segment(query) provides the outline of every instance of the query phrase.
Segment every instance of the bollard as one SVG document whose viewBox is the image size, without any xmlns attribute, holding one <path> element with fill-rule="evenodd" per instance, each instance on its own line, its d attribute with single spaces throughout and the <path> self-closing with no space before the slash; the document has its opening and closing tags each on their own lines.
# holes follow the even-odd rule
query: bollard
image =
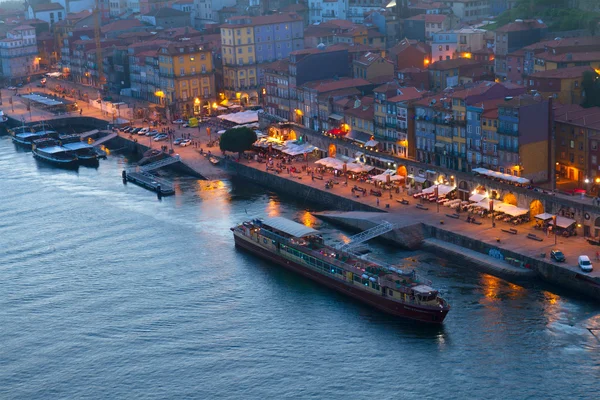
<svg viewBox="0 0 600 400">
<path fill-rule="evenodd" d="M 128 183 L 127 182 L 127 174 L 126 170 L 123 170 L 122 173 L 122 179 L 124 184 Z"/>
</svg>

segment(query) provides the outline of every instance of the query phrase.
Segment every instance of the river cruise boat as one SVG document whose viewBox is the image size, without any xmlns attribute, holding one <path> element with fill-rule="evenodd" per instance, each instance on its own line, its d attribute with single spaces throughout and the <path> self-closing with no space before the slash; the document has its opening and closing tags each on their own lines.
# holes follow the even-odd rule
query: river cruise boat
<svg viewBox="0 0 600 400">
<path fill-rule="evenodd" d="M 25 130 L 29 128 L 19 128 L 22 129 L 21 133 L 14 132 L 12 137 L 13 143 L 29 148 L 31 148 L 34 141 L 37 140 L 47 138 L 57 138 L 58 134 L 56 131 L 46 130 L 36 132 L 30 131 Z"/>
<path fill-rule="evenodd" d="M 94 146 L 93 146 L 81 141 L 80 135 L 59 135 L 59 141 L 60 145 L 76 154 L 81 164 L 97 166 L 101 157 L 101 156 Z"/>
<path fill-rule="evenodd" d="M 250 220 L 232 228 L 235 245 L 331 288 L 361 301 L 380 310 L 393 315 L 432 324 L 442 324 L 450 308 L 449 304 L 431 285 L 429 281 L 419 278 L 415 272 L 406 272 L 400 268 L 369 260 L 350 252 L 340 250 L 325 244 L 323 238 L 318 231 L 282 217 Z"/>
<path fill-rule="evenodd" d="M 79 165 L 79 161 L 77 155 L 70 150 L 59 145 L 58 141 L 48 138 L 43 139 L 34 140 L 32 147 L 33 156 L 37 159 L 62 168 L 77 168 Z"/>
</svg>

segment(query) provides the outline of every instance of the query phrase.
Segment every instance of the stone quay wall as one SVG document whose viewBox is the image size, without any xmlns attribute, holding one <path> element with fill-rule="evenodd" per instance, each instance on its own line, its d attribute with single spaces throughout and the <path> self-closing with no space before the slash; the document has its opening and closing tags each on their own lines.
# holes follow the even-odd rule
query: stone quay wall
<svg viewBox="0 0 600 400">
<path fill-rule="evenodd" d="M 226 170 L 234 177 L 250 180 L 262 186 L 286 195 L 292 196 L 298 200 L 310 203 L 314 203 L 337 210 L 354 211 L 377 211 L 381 212 L 381 210 L 349 199 L 324 190 L 315 189 L 310 186 L 281 177 L 275 174 L 271 173 L 247 166 L 241 163 L 229 160 L 223 160 Z M 310 176 L 303 175 L 302 179 L 310 179 Z"/>
</svg>

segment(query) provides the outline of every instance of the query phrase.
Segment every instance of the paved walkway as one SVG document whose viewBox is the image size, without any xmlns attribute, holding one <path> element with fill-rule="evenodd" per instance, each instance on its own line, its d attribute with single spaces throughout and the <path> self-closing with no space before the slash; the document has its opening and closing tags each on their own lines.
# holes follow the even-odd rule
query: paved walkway
<svg viewBox="0 0 600 400">
<path fill-rule="evenodd" d="M 577 256 L 586 254 L 594 261 L 596 251 L 600 251 L 600 247 L 592 246 L 581 236 L 567 238 L 550 235 L 546 237 L 544 233 L 534 228 L 535 222 L 517 225 L 496 221 L 496 226 L 492 227 L 492 218 L 476 218 L 483 224 L 479 225 L 466 222 L 468 213 L 462 212 L 459 219 L 448 218 L 445 214 L 453 214 L 455 210 L 440 205 L 438 210 L 437 203 L 422 202 L 423 206 L 429 209 L 425 210 L 417 209 L 416 204 L 421 202 L 415 199 L 405 191 L 399 194 L 394 192 L 384 191 L 382 198 L 371 195 L 364 196 L 353 194 L 351 190 L 354 185 L 370 190 L 375 188 L 373 184 L 361 183 L 349 180 L 346 187 L 344 178 L 338 178 L 326 173 L 323 180 L 312 180 L 310 176 L 305 173 L 301 174 L 290 174 L 286 172 L 277 175 L 286 179 L 294 180 L 319 190 L 328 190 L 341 196 L 352 198 L 357 201 L 380 209 L 389 213 L 387 214 L 354 211 L 347 214 L 359 216 L 375 221 L 385 220 L 394 223 L 406 224 L 410 220 L 440 226 L 440 221 L 444 222 L 443 229 L 451 230 L 500 248 L 504 248 L 513 252 L 537 258 L 545 252 L 547 261 L 552 262 L 549 258 L 550 250 L 556 247 L 562 250 L 567 258 L 567 262 L 558 264 L 566 268 L 579 271 L 577 264 Z M 243 164 L 265 171 L 266 167 L 265 163 L 258 163 L 254 161 L 242 160 Z M 541 242 L 525 238 L 529 232 L 543 238 Z M 600 277 L 600 262 L 589 276 Z M 338 183 L 333 185 L 333 189 L 325 189 L 326 180 L 331 180 Z M 512 235 L 501 230 L 514 228 L 518 231 L 518 235 Z M 301 162 L 295 162 L 290 165 L 299 168 L 307 163 Z M 398 200 L 408 200 L 409 205 L 400 204 Z M 312 160 L 308 165 L 315 168 Z"/>
</svg>

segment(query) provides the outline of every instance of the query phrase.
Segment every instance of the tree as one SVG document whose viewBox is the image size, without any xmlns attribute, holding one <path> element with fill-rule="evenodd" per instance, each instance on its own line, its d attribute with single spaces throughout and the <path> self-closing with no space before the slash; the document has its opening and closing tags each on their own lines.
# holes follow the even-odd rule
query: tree
<svg viewBox="0 0 600 400">
<path fill-rule="evenodd" d="M 582 106 L 587 108 L 588 107 L 600 106 L 600 79 L 598 74 L 594 72 L 590 71 L 586 71 L 583 75 L 582 86 L 585 96 Z"/>
<path fill-rule="evenodd" d="M 247 127 L 243 127 L 239 128 L 228 129 L 220 138 L 220 149 L 223 151 L 237 152 L 240 156 L 245 151 L 250 149 L 257 139 L 256 133 L 251 129 Z"/>
</svg>

